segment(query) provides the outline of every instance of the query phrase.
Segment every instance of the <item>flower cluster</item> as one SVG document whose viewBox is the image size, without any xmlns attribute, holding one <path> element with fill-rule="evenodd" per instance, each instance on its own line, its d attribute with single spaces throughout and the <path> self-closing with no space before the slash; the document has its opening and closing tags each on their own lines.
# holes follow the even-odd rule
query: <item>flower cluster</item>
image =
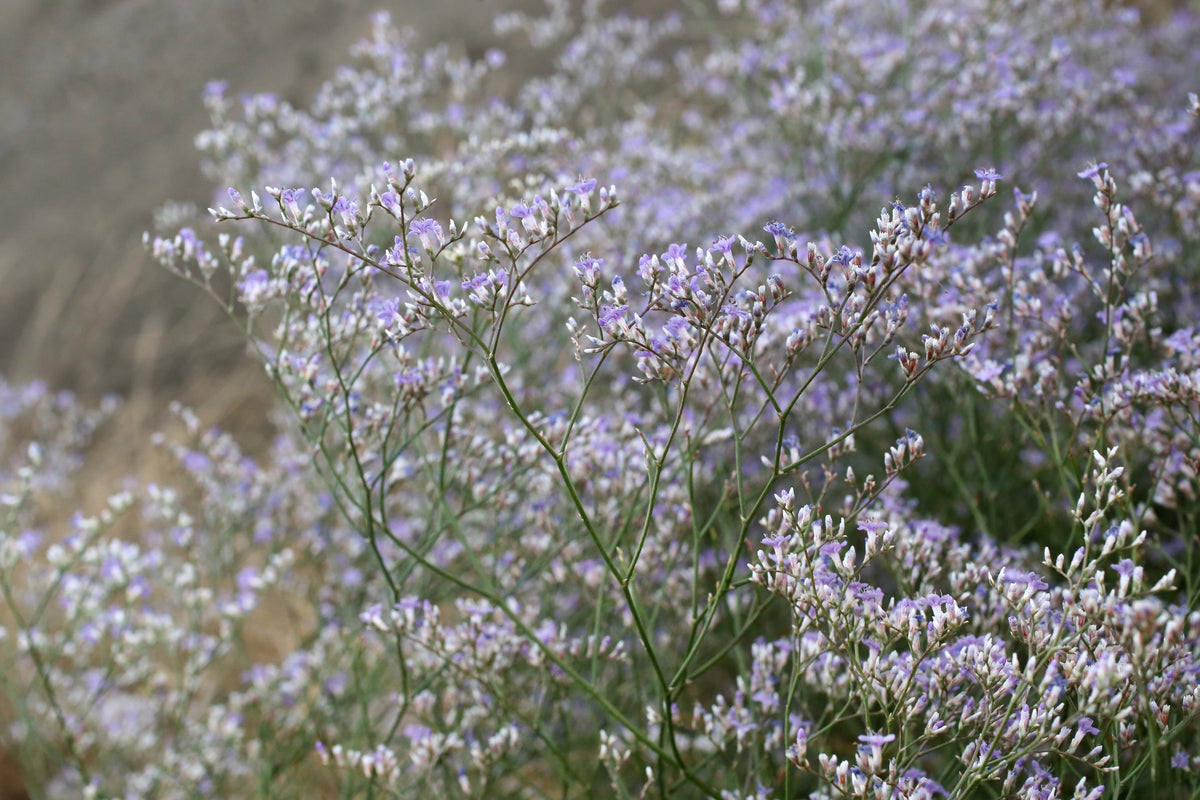
<svg viewBox="0 0 1200 800">
<path fill-rule="evenodd" d="M 1194 790 L 1200 747 L 1200 571 L 1196 567 L 1200 458 L 1197 105 L 1170 93 L 1196 74 L 1200 16 L 1182 11 L 1162 29 L 1106 2 L 989 3 L 726 0 L 655 20 L 550 0 L 545 15 L 503 14 L 496 31 L 545 52 L 553 70 L 506 86 L 499 49 L 472 60 L 421 44 L 380 14 L 346 66 L 302 109 L 267 94 L 233 99 L 217 84 L 205 96 L 213 126 L 196 140 L 219 192 L 212 223 L 145 240 L 153 257 L 228 310 L 277 390 L 274 447 L 252 455 L 178 408 L 179 431 L 154 438 L 176 465 L 165 481 L 124 491 L 50 535 L 43 498 L 60 491 L 98 417 L 37 390 L 0 390 L 2 522 L 0 676 L 19 713 L 0 732 L 51 796 L 126 797 L 532 797 L 1115 797 Z"/>
</svg>

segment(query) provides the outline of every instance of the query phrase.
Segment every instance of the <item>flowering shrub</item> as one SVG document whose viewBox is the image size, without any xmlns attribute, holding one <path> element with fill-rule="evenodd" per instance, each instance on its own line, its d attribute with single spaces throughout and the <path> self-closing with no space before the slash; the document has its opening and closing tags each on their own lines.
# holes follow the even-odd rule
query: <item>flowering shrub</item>
<svg viewBox="0 0 1200 800">
<path fill-rule="evenodd" d="M 1132 12 L 1074 0 L 1022 6 L 989 3 L 729 2 L 653 22 L 560 1 L 541 17 L 501 16 L 498 31 L 553 50 L 553 72 L 496 97 L 500 50 L 475 61 L 421 48 L 384 17 L 307 110 L 266 95 L 232 100 L 216 85 L 206 98 L 214 126 L 197 139 L 211 177 L 230 188 L 213 213 L 218 229 L 146 238 L 155 258 L 224 305 L 278 389 L 277 446 L 257 460 L 180 408 L 182 434 L 157 438 L 180 464 L 179 484 L 134 488 L 45 545 L 35 533 L 39 497 L 59 486 L 91 415 L 30 436 L 5 412 L 3 438 L 42 443 L 11 448 L 0 555 L 6 609 L 3 680 L 16 714 L 5 734 L 53 796 L 126 797 L 218 796 L 1099 797 L 1195 792 L 1200 743 L 1200 578 L 1196 549 L 1200 336 L 1195 327 L 1199 101 L 1174 96 L 1196 73 L 1195 14 L 1148 31 Z"/>
</svg>

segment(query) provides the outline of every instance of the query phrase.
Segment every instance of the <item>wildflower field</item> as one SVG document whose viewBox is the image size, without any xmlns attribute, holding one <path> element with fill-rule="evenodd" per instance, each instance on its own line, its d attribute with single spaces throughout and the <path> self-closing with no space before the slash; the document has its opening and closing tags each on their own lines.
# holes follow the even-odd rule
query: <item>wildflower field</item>
<svg viewBox="0 0 1200 800">
<path fill-rule="evenodd" d="M 203 99 L 212 120 L 196 144 L 215 193 L 209 216 L 165 206 L 145 244 L 152 257 L 228 314 L 277 392 L 261 416 L 275 443 L 254 453 L 177 406 L 178 426 L 148 441 L 173 459 L 159 481 L 132 480 L 105 504 L 68 513 L 89 442 L 114 406 L 89 407 L 39 386 L 0 385 L 0 746 L 18 756 L 31 798 L 1200 798 L 1200 7 L 1063 0 L 696 0 L 646 20 L 592 1 L 548 0 L 544 13 L 498 15 L 495 48 L 473 59 L 417 38 L 384 13 L 305 108 L 268 94 L 234 97 L 213 83 Z M 542 73 L 508 80 L 505 52 L 543 52 Z"/>
</svg>

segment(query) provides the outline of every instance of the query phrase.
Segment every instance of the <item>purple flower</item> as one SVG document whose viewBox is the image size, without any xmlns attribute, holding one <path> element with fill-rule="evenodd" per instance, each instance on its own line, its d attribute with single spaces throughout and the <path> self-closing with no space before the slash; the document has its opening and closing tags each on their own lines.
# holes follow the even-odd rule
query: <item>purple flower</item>
<svg viewBox="0 0 1200 800">
<path fill-rule="evenodd" d="M 594 286 L 598 282 L 599 274 L 604 264 L 604 260 L 600 258 L 594 258 L 589 255 L 585 255 L 580 257 L 574 265 L 575 272 L 583 284 L 587 286 Z"/>
<path fill-rule="evenodd" d="M 888 529 L 888 525 L 885 521 L 879 520 L 875 520 L 859 519 L 858 524 L 858 529 L 865 533 L 877 535 L 884 532 Z"/>
<path fill-rule="evenodd" d="M 686 259 L 688 252 L 686 244 L 672 243 L 668 247 L 663 256 L 664 260 L 669 261 L 676 261 L 682 264 Z"/>
<path fill-rule="evenodd" d="M 292 219 L 298 221 L 301 217 L 301 213 L 300 202 L 304 199 L 304 194 L 303 190 L 294 188 L 285 188 L 280 192 L 279 201 Z"/>
<path fill-rule="evenodd" d="M 598 322 L 603 329 L 608 330 L 623 318 L 628 309 L 628 305 L 606 305 L 601 308 Z"/>
<path fill-rule="evenodd" d="M 971 373 L 976 380 L 982 383 L 989 383 L 998 378 L 1004 373 L 1005 366 L 989 359 L 985 361 L 974 369 Z"/>
<path fill-rule="evenodd" d="M 578 195 L 586 195 L 595 189 L 597 184 L 596 179 L 593 178 L 584 180 L 572 185 L 565 187 L 564 191 L 574 193 Z"/>
<path fill-rule="evenodd" d="M 1183 770 L 1189 769 L 1191 765 L 1191 758 L 1185 751 L 1179 751 L 1174 754 L 1171 759 L 1171 766 L 1176 769 Z"/>
<path fill-rule="evenodd" d="M 395 320 L 399 315 L 399 311 L 401 303 L 400 299 L 396 298 L 390 298 L 382 301 L 379 307 L 377 318 L 383 325 L 388 326 L 392 325 Z"/>
<path fill-rule="evenodd" d="M 681 341 L 684 337 L 687 331 L 691 328 L 691 324 L 686 318 L 677 316 L 672 318 L 662 327 L 672 341 Z"/>
<path fill-rule="evenodd" d="M 210 460 L 204 453 L 196 451 L 187 451 L 183 458 L 183 466 L 190 471 L 196 473 L 206 472 L 210 466 Z"/>
<path fill-rule="evenodd" d="M 383 614 L 383 605 L 376 603 L 360 613 L 359 620 L 369 626 L 382 630 L 387 630 L 387 623 L 384 619 Z"/>
<path fill-rule="evenodd" d="M 774 236 L 778 236 L 788 238 L 794 238 L 794 232 L 790 231 L 788 227 L 779 221 L 774 221 L 763 227 L 764 231 Z"/>
<path fill-rule="evenodd" d="M 1121 560 L 1112 567 L 1115 572 L 1120 576 L 1124 578 L 1131 578 L 1135 572 L 1135 567 L 1134 562 L 1130 559 L 1126 558 Z"/>
<path fill-rule="evenodd" d="M 26 530 L 17 538 L 17 544 L 20 549 L 26 558 L 30 558 L 42 540 L 43 536 L 39 531 L 33 530 Z"/>
<path fill-rule="evenodd" d="M 722 313 L 739 321 L 749 321 L 751 318 L 751 314 L 738 306 L 730 304 L 722 305 Z"/>
<path fill-rule="evenodd" d="M 469 291 L 473 291 L 490 284 L 491 282 L 487 274 L 479 273 L 461 282 L 461 289 Z"/>
<path fill-rule="evenodd" d="M 1014 586 L 1031 588 L 1035 591 L 1043 591 L 1048 588 L 1048 584 L 1036 572 L 1006 572 L 1004 578 L 1006 583 Z"/>
<path fill-rule="evenodd" d="M 357 203 L 351 199 L 341 195 L 336 201 L 332 207 L 331 212 L 336 213 L 340 216 L 343 224 L 348 230 L 355 230 L 358 226 L 358 217 L 359 211 Z"/>
<path fill-rule="evenodd" d="M 379 199 L 380 205 L 390 214 L 398 218 L 402 211 L 401 201 L 396 192 L 389 190 L 381 195 Z"/>
<path fill-rule="evenodd" d="M 709 251 L 711 253 L 719 253 L 727 260 L 732 261 L 732 249 L 733 241 L 730 237 L 724 236 L 720 236 L 714 242 Z"/>
<path fill-rule="evenodd" d="M 1089 166 L 1085 169 L 1077 173 L 1077 177 L 1084 179 L 1092 179 L 1098 177 L 1103 170 L 1107 169 L 1108 164 L 1104 162 L 1100 162 Z"/>
<path fill-rule="evenodd" d="M 236 582 L 239 589 L 245 591 L 253 589 L 259 581 L 259 575 L 257 569 L 251 566 L 247 566 L 238 571 L 236 578 Z"/>
<path fill-rule="evenodd" d="M 829 260 L 830 262 L 844 267 L 849 265 L 854 258 L 855 254 L 848 246 L 842 246 Z"/>
<path fill-rule="evenodd" d="M 422 742 L 428 739 L 433 733 L 432 729 L 427 726 L 419 724 L 412 724 L 405 726 L 403 732 L 405 737 L 415 744 Z"/>
<path fill-rule="evenodd" d="M 428 219 L 415 219 L 410 224 L 410 233 L 419 237 L 423 247 L 429 251 L 434 251 L 441 247 L 444 242 L 443 229 L 436 220 Z"/>
<path fill-rule="evenodd" d="M 895 734 L 873 734 L 869 733 L 858 736 L 858 740 L 869 747 L 876 749 L 882 749 L 883 746 L 895 740 L 896 738 Z"/>
</svg>

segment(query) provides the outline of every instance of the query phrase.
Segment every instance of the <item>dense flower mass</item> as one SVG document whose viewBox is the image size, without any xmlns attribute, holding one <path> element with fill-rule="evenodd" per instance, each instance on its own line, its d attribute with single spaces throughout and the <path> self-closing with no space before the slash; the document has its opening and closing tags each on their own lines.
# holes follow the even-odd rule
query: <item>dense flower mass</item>
<svg viewBox="0 0 1200 800">
<path fill-rule="evenodd" d="M 302 109 L 268 94 L 234 98 L 214 83 L 205 98 L 213 126 L 196 139 L 209 177 L 222 186 L 209 224 L 145 238 L 154 258 L 221 304 L 242 329 L 279 393 L 276 446 L 253 457 L 179 408 L 180 433 L 155 439 L 178 463 L 177 483 L 133 487 L 53 536 L 39 529 L 43 498 L 61 491 L 98 416 L 37 390 L 0 388 L 1 678 L 18 713 L 3 731 L 55 797 L 534 797 L 893 798 L 1186 796 L 1200 784 L 1200 495 L 1200 164 L 1198 16 L 1183 8 L 1161 25 L 1109 1 L 720 0 L 650 21 L 588 3 L 549 0 L 544 15 L 502 14 L 497 40 L 545 51 L 546 73 L 506 88 L 501 49 L 472 60 L 420 42 L 380 14 L 346 66 Z"/>
</svg>

